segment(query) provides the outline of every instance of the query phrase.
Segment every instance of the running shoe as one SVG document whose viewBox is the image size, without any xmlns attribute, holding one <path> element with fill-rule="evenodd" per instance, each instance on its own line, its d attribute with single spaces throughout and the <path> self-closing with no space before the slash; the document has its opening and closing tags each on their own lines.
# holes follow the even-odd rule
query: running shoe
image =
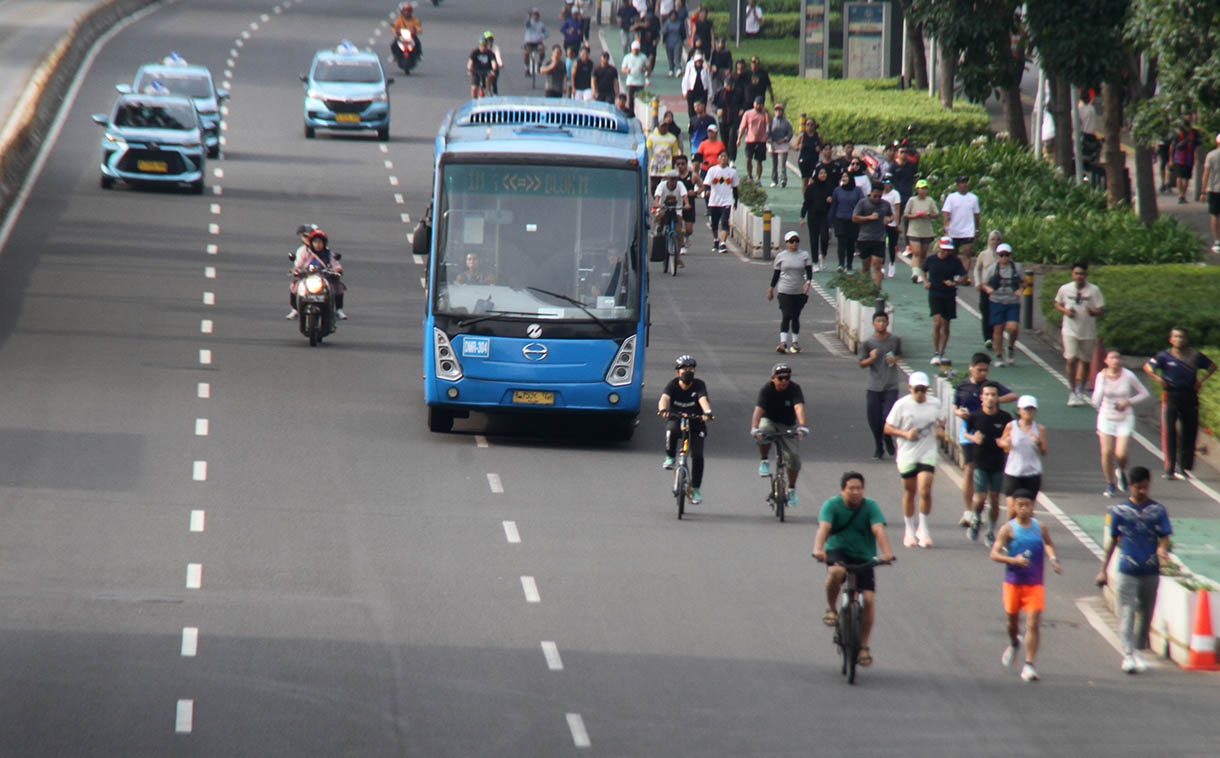
<svg viewBox="0 0 1220 758">
<path fill-rule="evenodd" d="M 996 367 L 1003 367 L 1007 364 L 1003 361 L 1001 357 L 998 356 L 992 361 L 991 366 Z"/>
<path fill-rule="evenodd" d="M 788 500 L 787 505 L 789 508 L 793 508 L 797 506 L 798 502 L 798 495 L 796 489 L 790 489 L 788 493 Z"/>
<path fill-rule="evenodd" d="M 837 273 L 844 273 L 845 269 L 842 265 L 838 265 L 836 269 Z"/>
<path fill-rule="evenodd" d="M 668 456 L 664 459 L 662 468 L 666 470 L 672 470 L 675 465 L 675 457 Z"/>
<path fill-rule="evenodd" d="M 295 308 L 286 314 L 285 319 L 289 320 L 294 319 L 298 317 L 298 312 Z"/>
<path fill-rule="evenodd" d="M 820 262 L 813 265 L 812 269 L 815 273 L 824 271 L 824 267 Z"/>
<path fill-rule="evenodd" d="M 1108 484 L 1103 492 L 1103 495 L 1110 498 L 1119 497 L 1121 493 L 1116 486 L 1112 484 Z"/>
<path fill-rule="evenodd" d="M 769 462 L 765 460 L 761 460 L 759 466 L 758 473 L 759 477 L 769 477 L 770 475 Z"/>
<path fill-rule="evenodd" d="M 965 510 L 959 520 L 959 526 L 963 528 L 970 526 L 974 516 L 973 511 Z"/>
<path fill-rule="evenodd" d="M 776 182 L 773 181 L 769 183 L 769 187 L 771 188 L 775 188 L 777 186 Z"/>
<path fill-rule="evenodd" d="M 347 314 L 341 309 L 336 309 L 336 313 L 341 320 L 347 320 L 348 318 Z"/>
<path fill-rule="evenodd" d="M 691 496 L 689 500 L 691 505 L 697 505 L 702 503 L 702 499 L 701 492 L 699 488 L 692 488 Z"/>
<path fill-rule="evenodd" d="M 993 343 L 992 339 L 986 339 L 984 342 L 984 347 L 988 350 L 993 350 Z"/>
<path fill-rule="evenodd" d="M 888 267 L 887 272 L 887 278 L 894 278 L 896 275 L 896 267 L 895 263 L 891 262 Z"/>
<path fill-rule="evenodd" d="M 687 255 L 688 251 L 687 252 L 687 248 L 684 244 L 680 249 L 679 254 L 682 255 Z"/>
<path fill-rule="evenodd" d="M 1005 649 L 1001 657 L 1001 664 L 1006 667 L 1011 666 L 1015 660 L 1019 648 L 1019 644 L 1010 644 Z"/>
<path fill-rule="evenodd" d="M 801 349 L 800 348 L 799 343 L 793 342 L 789 349 L 788 353 L 794 354 L 799 353 Z"/>
<path fill-rule="evenodd" d="M 1179 478 L 1173 471 L 1167 471 L 1162 474 L 1162 479 L 1167 480 L 1175 480 Z"/>
<path fill-rule="evenodd" d="M 1027 682 L 1037 681 L 1039 677 L 1033 664 L 1026 662 L 1021 672 L 1021 679 Z"/>
<path fill-rule="evenodd" d="M 1120 668 L 1123 672 L 1128 674 L 1135 673 L 1136 665 L 1134 655 L 1129 654 L 1124 656 L 1121 663 Z"/>
<path fill-rule="evenodd" d="M 904 534 L 903 545 L 908 548 L 917 546 L 918 542 L 914 532 L 908 529 Z"/>
<path fill-rule="evenodd" d="M 1004 360 L 1005 364 L 1011 367 L 1016 365 L 1013 355 L 1013 350 L 1011 346 L 1006 346 L 1004 349 Z"/>
<path fill-rule="evenodd" d="M 930 548 L 934 545 L 930 534 L 925 530 L 917 530 L 916 535 L 918 542 L 918 546 L 921 548 Z"/>
<path fill-rule="evenodd" d="M 942 361 L 942 356 L 938 353 L 934 353 L 929 362 L 930 365 L 940 365 Z"/>
<path fill-rule="evenodd" d="M 1129 488 L 1129 484 L 1126 473 L 1119 467 L 1115 467 L 1115 477 L 1118 484 L 1118 488 L 1123 491 L 1127 491 Z"/>
<path fill-rule="evenodd" d="M 1081 400 L 1078 393 L 1074 391 L 1070 391 L 1066 402 L 1066 406 L 1073 407 L 1081 405 Z"/>
<path fill-rule="evenodd" d="M 1135 665 L 1135 673 L 1143 673 L 1147 671 L 1148 665 L 1143 659 L 1139 652 L 1133 652 L 1132 655 Z"/>
<path fill-rule="evenodd" d="M 985 536 L 984 540 L 984 544 L 989 548 L 994 544 L 996 536 L 994 526 L 993 524 L 989 529 Z"/>
<path fill-rule="evenodd" d="M 788 347 L 786 343 L 780 343 L 776 348 L 776 353 L 788 353 Z"/>
<path fill-rule="evenodd" d="M 977 541 L 979 534 L 981 523 L 981 519 L 978 514 L 974 514 L 969 525 L 968 534 L 969 539 L 973 541 Z"/>
</svg>

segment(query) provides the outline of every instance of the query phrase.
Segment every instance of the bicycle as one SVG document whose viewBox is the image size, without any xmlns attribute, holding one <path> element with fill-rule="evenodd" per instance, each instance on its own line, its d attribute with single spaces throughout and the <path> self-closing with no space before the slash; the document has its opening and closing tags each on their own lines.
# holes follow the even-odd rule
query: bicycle
<svg viewBox="0 0 1220 758">
<path fill-rule="evenodd" d="M 681 247 L 679 243 L 677 228 L 678 210 L 676 205 L 667 204 L 663 206 L 664 212 L 663 231 L 666 241 L 666 251 L 663 271 L 668 271 L 671 275 L 676 277 L 680 262 L 679 258 Z"/>
<path fill-rule="evenodd" d="M 475 86 L 476 99 L 487 97 L 490 91 L 488 83 L 492 75 L 492 71 L 475 71 L 474 73 L 477 83 Z"/>
<path fill-rule="evenodd" d="M 542 64 L 543 50 L 543 46 L 540 42 L 536 44 L 526 44 L 530 49 L 528 59 L 528 75 L 531 80 L 531 89 L 536 89 L 536 78 L 539 73 Z"/>
<path fill-rule="evenodd" d="M 679 521 L 683 518 L 686 501 L 692 498 L 693 489 L 689 455 L 691 435 L 690 420 L 695 419 L 714 420 L 714 416 L 710 414 L 668 411 L 657 414 L 667 418 L 679 418 L 681 439 L 674 465 L 674 482 L 672 491 L 676 501 Z"/>
<path fill-rule="evenodd" d="M 770 474 L 770 490 L 766 499 L 770 506 L 781 523 L 785 522 L 785 513 L 788 503 L 789 492 L 788 471 L 783 458 L 783 445 L 774 444 L 776 455 L 776 463 Z M 775 443 L 784 438 L 799 438 L 799 432 L 791 430 L 762 435 L 762 441 L 768 443 Z"/>
<path fill-rule="evenodd" d="M 863 607 L 862 592 L 857 589 L 857 573 L 865 569 L 888 564 L 875 556 L 872 560 L 857 564 L 837 564 L 846 570 L 846 576 L 841 586 L 836 605 L 837 619 L 835 628 L 834 643 L 839 649 L 842 660 L 842 674 L 846 676 L 849 684 L 854 684 L 863 629 L 862 624 Z"/>
</svg>

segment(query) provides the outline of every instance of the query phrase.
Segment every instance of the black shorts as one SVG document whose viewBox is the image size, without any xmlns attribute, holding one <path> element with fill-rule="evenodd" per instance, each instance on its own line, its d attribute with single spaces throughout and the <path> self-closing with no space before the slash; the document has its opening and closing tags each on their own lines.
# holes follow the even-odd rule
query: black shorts
<svg viewBox="0 0 1220 758">
<path fill-rule="evenodd" d="M 1173 166 L 1173 176 L 1178 179 L 1185 180 L 1191 180 L 1193 173 L 1193 164 L 1175 164 Z"/>
<path fill-rule="evenodd" d="M 745 142 L 745 153 L 747 158 L 757 161 L 765 161 L 766 157 L 766 142 Z"/>
<path fill-rule="evenodd" d="M 952 295 L 944 296 L 929 292 L 928 297 L 930 315 L 934 317 L 939 315 L 948 320 L 954 320 L 956 317 L 956 297 Z"/>
<path fill-rule="evenodd" d="M 865 563 L 869 559 L 861 559 L 850 556 L 840 550 L 827 550 L 826 555 L 827 567 L 842 564 L 856 564 Z M 857 571 L 857 589 L 861 591 L 876 591 L 874 567 L 870 567 Z"/>
<path fill-rule="evenodd" d="M 815 162 L 811 160 L 798 160 L 798 168 L 802 179 L 808 179 L 812 177 L 815 166 Z"/>
<path fill-rule="evenodd" d="M 1220 215 L 1220 192 L 1207 192 L 1208 211 L 1209 215 L 1216 216 Z"/>
<path fill-rule="evenodd" d="M 955 252 L 959 250 L 964 246 L 969 245 L 973 245 L 974 241 L 973 237 L 969 238 L 952 238 Z"/>
<path fill-rule="evenodd" d="M 967 465 L 977 463 L 977 457 L 979 446 L 976 444 L 961 444 L 960 446 L 963 457 L 963 463 Z"/>
<path fill-rule="evenodd" d="M 1041 475 L 1018 477 L 1004 474 L 1003 487 L 1003 493 L 1007 496 L 1011 496 L 1017 489 L 1024 489 L 1029 491 L 1036 497 L 1040 490 L 1042 478 Z"/>
<path fill-rule="evenodd" d="M 682 210 L 682 219 L 687 223 L 694 223 L 696 220 L 696 210 L 693 200 L 690 208 Z"/>
<path fill-rule="evenodd" d="M 924 472 L 935 473 L 935 466 L 923 463 L 916 463 L 910 470 L 903 472 L 900 471 L 900 478 L 907 479 L 916 478 L 920 472 Z"/>
<path fill-rule="evenodd" d="M 481 71 L 473 71 L 471 74 L 471 82 L 472 86 L 480 86 L 486 78 L 488 81 L 492 73 L 491 71 L 479 72 Z"/>
<path fill-rule="evenodd" d="M 862 240 L 858 240 L 856 244 L 856 253 L 860 258 L 869 257 L 884 258 L 886 254 L 885 245 L 885 241 Z"/>
</svg>

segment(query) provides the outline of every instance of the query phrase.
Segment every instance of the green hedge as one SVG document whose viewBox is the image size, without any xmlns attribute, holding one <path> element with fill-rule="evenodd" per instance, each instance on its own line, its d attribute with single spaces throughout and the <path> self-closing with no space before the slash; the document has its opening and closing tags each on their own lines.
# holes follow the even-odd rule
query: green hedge
<svg viewBox="0 0 1220 758">
<path fill-rule="evenodd" d="M 799 13 L 770 13 L 764 8 L 764 16 L 760 25 L 760 37 L 767 38 L 774 38 L 795 39 L 799 38 L 801 24 Z M 726 37 L 731 40 L 736 36 L 731 33 L 728 12 L 709 12 L 708 18 L 713 24 L 714 34 L 718 37 Z"/>
<path fill-rule="evenodd" d="M 747 61 L 754 56 L 758 56 L 765 70 L 771 75 L 797 76 L 799 72 L 799 41 L 795 39 L 759 39 L 743 40 L 739 48 L 735 48 L 730 44 L 728 49 L 732 52 L 735 61 L 740 58 Z"/>
<path fill-rule="evenodd" d="M 800 13 L 801 0 L 760 0 L 765 19 L 767 15 L 774 13 Z M 721 12 L 727 14 L 730 7 L 730 0 L 703 0 L 699 5 L 709 11 L 709 17 L 712 13 Z M 688 3 L 689 7 L 694 7 L 695 3 Z M 841 6 L 841 2 L 836 4 Z"/>
<path fill-rule="evenodd" d="M 959 101 L 952 111 L 944 111 L 936 100 L 930 98 L 922 91 L 909 89 L 898 90 L 896 79 L 867 80 L 861 79 L 827 81 L 774 75 L 773 84 L 777 100 L 786 104 L 789 119 L 796 125 L 802 112 L 818 120 L 820 135 L 835 143 L 850 139 L 862 144 L 874 144 L 902 133 L 912 123 L 920 140 L 944 143 L 966 142 L 989 131 L 989 119 L 983 107 Z"/>
<path fill-rule="evenodd" d="M 1170 328 L 1181 326 L 1189 329 L 1193 344 L 1220 344 L 1220 268 L 1187 264 L 1107 266 L 1090 270 L 1089 279 L 1101 289 L 1107 303 L 1105 312 L 1099 322 L 1099 333 L 1105 346 L 1129 355 L 1152 355 L 1166 347 Z M 1051 304 L 1059 287 L 1070 279 L 1070 270 L 1056 270 L 1045 274 L 1040 292 L 1039 305 L 1047 319 L 1057 330 L 1063 317 Z M 1214 357 L 1220 361 L 1220 352 Z"/>
<path fill-rule="evenodd" d="M 1105 195 L 1091 188 L 1066 181 L 1050 164 L 1035 159 L 1028 148 L 1011 142 L 988 141 L 981 144 L 956 145 L 936 150 L 927 150 L 921 155 L 920 172 L 931 185 L 930 196 L 940 199 L 953 190 L 956 176 L 963 174 L 972 178 L 971 189 L 979 196 L 982 222 L 977 238 L 983 240 L 989 229 L 999 229 L 1013 247 L 1016 260 L 1065 265 L 1081 260 L 1093 263 L 1118 264 L 1192 262 L 1198 260 L 1200 244 L 1193 231 L 1165 215 L 1150 227 L 1145 227 L 1130 208 L 1107 209 Z M 928 142 L 917 124 L 917 141 Z"/>
<path fill-rule="evenodd" d="M 1205 384 L 1200 394 L 1200 425 L 1220 442 L 1220 374 L 1216 374 Z M 1201 348 L 1204 353 L 1215 362 L 1220 363 L 1220 340 L 1210 344 L 1217 346 Z"/>
</svg>

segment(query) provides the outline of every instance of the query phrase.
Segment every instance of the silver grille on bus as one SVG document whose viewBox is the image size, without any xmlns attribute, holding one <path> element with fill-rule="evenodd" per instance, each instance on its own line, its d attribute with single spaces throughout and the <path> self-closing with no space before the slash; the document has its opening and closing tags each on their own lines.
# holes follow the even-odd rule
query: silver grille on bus
<svg viewBox="0 0 1220 758">
<path fill-rule="evenodd" d="M 461 125 L 520 125 L 524 126 L 540 124 L 549 126 L 582 128 L 623 133 L 628 133 L 628 125 L 625 119 L 604 113 L 584 111 L 571 108 L 547 108 L 531 106 L 517 106 L 502 105 L 474 109 L 458 123 Z"/>
</svg>

